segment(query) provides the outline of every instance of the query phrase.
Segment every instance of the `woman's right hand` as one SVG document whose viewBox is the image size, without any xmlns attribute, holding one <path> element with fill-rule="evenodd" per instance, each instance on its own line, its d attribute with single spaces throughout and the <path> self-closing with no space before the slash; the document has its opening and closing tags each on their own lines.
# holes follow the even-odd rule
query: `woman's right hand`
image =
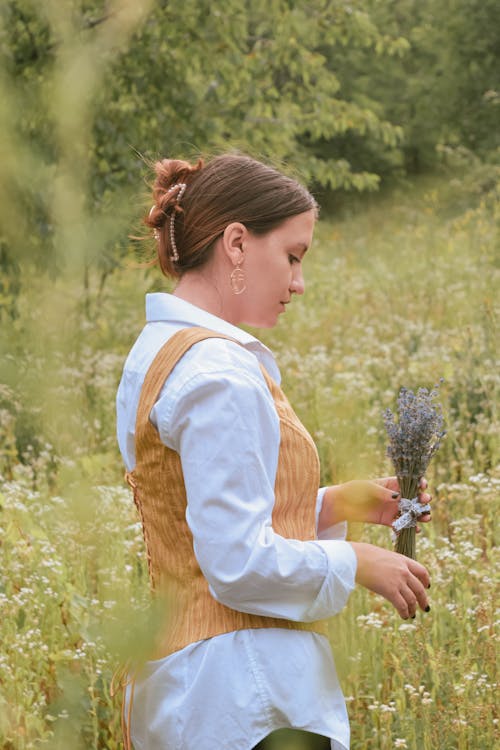
<svg viewBox="0 0 500 750">
<path fill-rule="evenodd" d="M 430 609 L 426 593 L 426 589 L 430 587 L 430 579 L 429 574 L 425 567 L 416 561 L 403 555 L 371 544 L 360 542 L 350 542 L 355 552 L 357 559 L 356 581 L 366 588 L 381 595 L 393 604 L 402 618 L 414 617 L 418 605 L 422 610 L 426 611 Z"/>
</svg>

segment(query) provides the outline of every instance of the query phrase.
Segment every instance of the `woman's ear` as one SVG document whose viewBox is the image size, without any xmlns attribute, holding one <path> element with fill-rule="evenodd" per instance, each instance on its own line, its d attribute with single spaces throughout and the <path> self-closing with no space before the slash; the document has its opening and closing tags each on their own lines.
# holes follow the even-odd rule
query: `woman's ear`
<svg viewBox="0 0 500 750">
<path fill-rule="evenodd" d="M 248 231 L 242 223 L 237 222 L 233 222 L 226 227 L 223 234 L 222 241 L 224 251 L 227 257 L 233 266 L 241 265 L 244 259 L 243 246 L 248 233 Z"/>
</svg>

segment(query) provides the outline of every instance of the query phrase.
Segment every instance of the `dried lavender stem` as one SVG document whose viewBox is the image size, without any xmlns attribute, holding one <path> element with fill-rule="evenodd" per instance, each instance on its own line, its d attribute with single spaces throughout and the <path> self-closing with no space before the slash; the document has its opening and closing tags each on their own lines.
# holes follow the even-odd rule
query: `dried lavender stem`
<svg viewBox="0 0 500 750">
<path fill-rule="evenodd" d="M 416 560 L 416 527 L 409 527 L 401 530 L 397 536 L 395 547 L 395 551 Z M 420 477 L 410 476 L 406 477 L 398 477 L 401 492 L 401 496 L 410 499 L 416 496 L 419 488 Z"/>
</svg>

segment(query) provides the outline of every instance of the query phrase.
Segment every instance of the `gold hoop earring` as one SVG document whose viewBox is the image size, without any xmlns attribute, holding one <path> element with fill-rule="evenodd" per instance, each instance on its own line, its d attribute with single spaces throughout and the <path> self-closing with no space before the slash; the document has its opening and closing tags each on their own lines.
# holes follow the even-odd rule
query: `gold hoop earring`
<svg viewBox="0 0 500 750">
<path fill-rule="evenodd" d="M 246 289 L 246 285 L 244 273 L 238 264 L 233 270 L 230 275 L 230 282 L 233 293 L 236 295 L 242 294 Z"/>
</svg>

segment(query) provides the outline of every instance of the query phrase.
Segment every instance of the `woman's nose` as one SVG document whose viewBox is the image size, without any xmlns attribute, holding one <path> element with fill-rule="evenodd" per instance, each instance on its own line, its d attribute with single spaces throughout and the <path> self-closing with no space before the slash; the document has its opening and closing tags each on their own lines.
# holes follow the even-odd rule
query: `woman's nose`
<svg viewBox="0 0 500 750">
<path fill-rule="evenodd" d="M 305 284 L 303 274 L 301 268 L 297 268 L 294 273 L 290 287 L 290 292 L 295 293 L 300 295 L 304 293 L 305 289 Z"/>
</svg>

